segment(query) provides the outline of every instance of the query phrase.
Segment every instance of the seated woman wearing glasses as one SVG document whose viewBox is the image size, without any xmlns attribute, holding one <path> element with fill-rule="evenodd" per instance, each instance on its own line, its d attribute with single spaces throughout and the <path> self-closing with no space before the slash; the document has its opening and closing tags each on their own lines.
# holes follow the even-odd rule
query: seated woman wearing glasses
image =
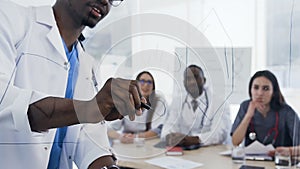
<svg viewBox="0 0 300 169">
<path fill-rule="evenodd" d="M 293 146 L 298 146 L 300 139 L 299 127 L 300 122 L 298 116 L 295 112 L 285 101 L 282 95 L 276 78 L 274 74 L 267 70 L 256 72 L 249 82 L 249 93 L 250 99 L 241 103 L 240 108 L 231 130 L 233 145 L 239 145 L 245 138 L 245 146 L 247 146 L 256 140 L 266 145 L 271 144 L 279 151 L 283 151 L 294 155 L 297 153 Z M 270 151 L 269 155 L 273 156 L 276 151 Z"/>
<path fill-rule="evenodd" d="M 109 123 L 108 136 L 112 139 L 119 139 L 123 143 L 132 143 L 135 137 L 151 139 L 150 138 L 160 137 L 161 132 L 165 116 L 167 109 L 167 104 L 163 97 L 155 92 L 155 84 L 154 79 L 151 73 L 147 71 L 143 71 L 137 75 L 136 80 L 138 81 L 141 91 L 142 96 L 146 99 L 148 104 L 153 108 L 149 110 L 144 109 L 142 115 L 136 117 L 134 121 L 130 121 L 129 119 L 125 118 L 121 120 L 116 120 Z M 117 132 L 121 130 L 121 132 Z"/>
</svg>

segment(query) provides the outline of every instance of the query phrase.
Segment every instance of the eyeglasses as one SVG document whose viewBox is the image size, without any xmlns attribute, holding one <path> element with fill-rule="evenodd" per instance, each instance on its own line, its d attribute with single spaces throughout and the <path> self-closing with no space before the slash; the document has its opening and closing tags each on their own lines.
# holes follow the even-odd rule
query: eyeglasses
<svg viewBox="0 0 300 169">
<path fill-rule="evenodd" d="M 140 82 L 139 83 L 142 85 L 146 84 L 151 85 L 154 83 L 150 80 L 146 80 L 142 79 L 138 81 Z"/>
<path fill-rule="evenodd" d="M 120 5 L 123 0 L 109 0 L 109 3 L 112 5 L 110 6 L 116 7 Z"/>
</svg>

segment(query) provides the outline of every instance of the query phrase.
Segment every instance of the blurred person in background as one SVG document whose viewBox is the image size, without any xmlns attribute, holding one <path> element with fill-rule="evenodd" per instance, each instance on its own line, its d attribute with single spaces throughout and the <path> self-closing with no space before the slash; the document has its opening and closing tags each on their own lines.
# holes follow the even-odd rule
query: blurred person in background
<svg viewBox="0 0 300 169">
<path fill-rule="evenodd" d="M 185 69 L 184 74 L 184 85 L 186 92 L 184 95 L 185 96 L 182 103 L 180 98 L 175 98 L 172 104 L 173 105 L 181 105 L 181 110 L 175 109 L 171 109 L 171 106 L 165 122 L 162 133 L 162 140 L 165 141 L 167 146 L 180 146 L 186 149 L 195 149 L 201 146 L 205 146 L 225 143 L 229 135 L 228 129 L 229 129 L 231 124 L 230 119 L 230 114 L 229 109 L 226 104 L 221 107 L 217 112 L 211 102 L 211 94 L 208 89 L 204 87 L 206 80 L 202 68 L 196 65 L 190 65 Z"/>
<path fill-rule="evenodd" d="M 140 88 L 142 96 L 146 99 L 148 104 L 153 108 L 149 110 L 143 109 L 143 115 L 136 117 L 135 121 L 131 121 L 126 118 L 120 120 L 116 120 L 109 123 L 108 136 L 112 139 L 117 139 L 124 143 L 133 143 L 135 137 L 148 139 L 160 137 L 167 109 L 167 103 L 162 95 L 159 95 L 155 90 L 155 81 L 152 74 L 147 71 L 142 71 L 137 75 L 136 79 Z"/>
<path fill-rule="evenodd" d="M 299 126 L 300 122 L 297 113 L 286 103 L 281 91 L 277 80 L 274 74 L 266 69 L 255 73 L 251 78 L 249 84 L 248 91 L 250 99 L 242 102 L 237 115 L 231 129 L 232 141 L 233 145 L 239 145 L 245 140 L 244 144 L 247 146 L 256 140 L 265 145 L 271 144 L 279 151 L 296 155 L 299 149 L 299 143 L 300 139 Z M 274 156 L 275 150 L 269 152 L 269 155 Z"/>
</svg>

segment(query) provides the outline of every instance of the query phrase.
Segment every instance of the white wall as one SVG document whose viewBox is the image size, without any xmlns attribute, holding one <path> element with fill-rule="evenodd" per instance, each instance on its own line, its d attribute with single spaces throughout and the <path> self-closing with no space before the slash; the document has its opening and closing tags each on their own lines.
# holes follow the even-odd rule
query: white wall
<svg viewBox="0 0 300 169">
<path fill-rule="evenodd" d="M 19 4 L 26 6 L 34 6 L 47 5 L 51 5 L 56 1 L 54 0 L 10 0 L 13 1 Z"/>
<path fill-rule="evenodd" d="M 250 58 L 254 56 L 256 35 L 255 28 L 255 23 L 257 15 L 255 10 L 256 5 L 255 1 L 251 0 L 242 1 L 236 0 L 225 1 L 223 0 L 170 0 L 152 0 L 151 2 L 146 0 L 140 0 L 137 9 L 134 13 L 141 14 L 150 13 L 168 15 L 179 19 L 193 26 L 206 37 L 210 47 L 217 48 L 245 47 L 252 49 Z M 164 23 L 159 22 L 156 20 L 148 20 L 150 26 L 155 23 L 159 26 L 170 28 L 170 33 L 163 36 L 155 35 L 150 36 L 148 35 L 140 36 L 133 39 L 133 55 L 144 50 L 158 50 L 157 55 L 165 52 L 174 56 L 169 59 L 169 64 L 176 62 L 176 57 L 174 54 L 175 48 L 185 48 L 185 44 L 178 40 L 171 33 L 173 31 L 168 22 Z M 239 72 L 247 72 L 244 75 L 238 74 L 240 78 L 236 82 L 235 85 L 239 87 L 239 92 L 241 92 L 241 88 L 245 87 L 244 83 L 250 75 L 251 69 L 251 59 L 246 58 L 245 62 L 240 61 L 245 57 L 238 56 L 236 68 L 239 68 Z M 140 65 L 147 66 L 147 64 L 152 65 L 155 63 L 163 66 L 158 67 L 165 67 L 166 62 L 157 62 L 157 59 L 147 59 L 146 63 L 144 57 L 135 57 L 132 62 L 133 66 Z M 165 89 L 176 87 L 170 81 L 166 81 L 161 86 L 157 86 L 163 91 L 170 91 Z M 188 39 L 193 39 L 195 35 L 193 33 L 187 34 Z M 133 29 L 141 29 L 137 23 L 133 25 Z M 182 26 L 189 27 L 185 25 L 178 25 L 177 29 Z M 202 46 L 190 46 L 196 48 Z M 180 79 L 177 83 L 183 83 Z M 172 93 L 166 93 L 167 97 Z M 188 27 L 186 30 L 192 32 Z M 243 85 L 238 84 L 242 81 Z M 247 71 L 240 70 L 244 68 Z M 161 56 L 166 58 L 166 55 Z M 224 75 L 220 75 L 221 78 Z M 200 63 L 194 62 L 196 64 Z M 166 71 L 171 71 L 167 69 Z"/>
</svg>

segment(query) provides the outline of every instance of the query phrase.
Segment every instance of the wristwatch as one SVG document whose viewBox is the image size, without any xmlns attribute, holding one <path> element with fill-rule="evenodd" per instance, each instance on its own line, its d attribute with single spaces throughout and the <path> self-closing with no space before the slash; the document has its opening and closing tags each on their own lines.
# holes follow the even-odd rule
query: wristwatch
<svg viewBox="0 0 300 169">
<path fill-rule="evenodd" d="M 104 166 L 99 169 L 120 169 L 118 166 L 113 164 L 113 165 L 108 166 Z"/>
</svg>

